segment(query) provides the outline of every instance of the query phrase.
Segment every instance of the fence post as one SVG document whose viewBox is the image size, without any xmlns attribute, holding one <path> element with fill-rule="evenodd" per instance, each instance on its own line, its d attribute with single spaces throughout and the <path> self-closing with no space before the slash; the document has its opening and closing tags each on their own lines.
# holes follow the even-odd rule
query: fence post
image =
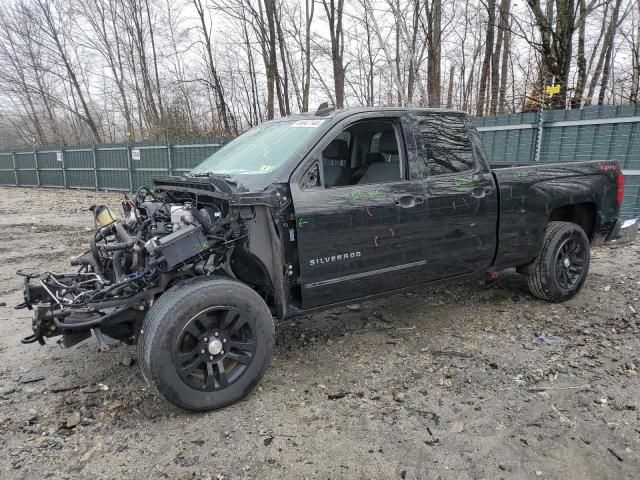
<svg viewBox="0 0 640 480">
<path fill-rule="evenodd" d="M 172 176 L 172 163 L 171 148 L 171 144 L 169 139 L 167 135 L 167 152 L 168 168 L 168 172 L 169 176 Z"/>
<path fill-rule="evenodd" d="M 65 166 L 64 151 L 64 146 L 61 146 L 60 150 L 61 154 L 62 169 L 63 179 L 63 183 L 65 190 L 67 187 L 66 170 Z"/>
<path fill-rule="evenodd" d="M 35 169 L 37 181 L 38 188 L 39 187 L 41 186 L 41 182 L 40 177 L 38 165 L 37 151 L 36 150 L 34 146 L 33 156 L 35 164 Z"/>
<path fill-rule="evenodd" d="M 16 186 L 20 186 L 17 170 L 17 163 L 15 155 L 15 151 L 12 150 L 12 159 L 13 167 L 15 182 Z"/>
<path fill-rule="evenodd" d="M 128 179 L 129 183 L 129 192 L 133 192 L 132 168 L 131 157 L 131 146 L 129 145 L 128 144 L 126 148 L 127 156 Z"/>
<path fill-rule="evenodd" d="M 539 163 L 540 158 L 542 139 L 544 127 L 543 109 L 541 109 L 538 115 L 539 116 L 538 120 L 537 137 L 536 145 L 534 155 L 534 161 Z"/>
<path fill-rule="evenodd" d="M 98 191 L 99 189 L 98 171 L 97 168 L 96 149 L 95 144 L 92 144 L 92 154 L 93 166 L 94 180 L 95 190 Z"/>
</svg>

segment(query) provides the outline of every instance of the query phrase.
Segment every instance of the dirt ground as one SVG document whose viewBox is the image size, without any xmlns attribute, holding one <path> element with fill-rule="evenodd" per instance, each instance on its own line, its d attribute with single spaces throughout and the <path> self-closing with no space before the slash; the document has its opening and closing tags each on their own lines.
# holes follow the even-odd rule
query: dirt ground
<svg viewBox="0 0 640 480">
<path fill-rule="evenodd" d="M 21 282 L 14 274 L 19 267 L 38 271 L 67 269 L 69 257 L 85 250 L 92 221 L 86 207 L 93 203 L 119 204 L 119 195 L 111 193 L 0 188 L 0 479 L 110 479 L 304 479 L 499 479 L 628 479 L 640 477 L 640 381 L 637 374 L 640 361 L 640 243 L 594 248 L 591 273 L 581 294 L 565 304 L 549 304 L 529 296 L 523 279 L 514 272 L 503 272 L 495 283 L 478 280 L 435 288 L 416 288 L 413 292 L 289 321 L 277 327 L 276 355 L 259 388 L 245 400 L 220 411 L 199 414 L 183 413 L 155 396 L 138 371 L 134 347 L 113 343 L 112 352 L 100 353 L 93 338 L 69 350 L 61 350 L 53 340 L 44 346 L 19 344 L 22 337 L 31 333 L 29 312 L 12 308 L 21 301 Z"/>
</svg>

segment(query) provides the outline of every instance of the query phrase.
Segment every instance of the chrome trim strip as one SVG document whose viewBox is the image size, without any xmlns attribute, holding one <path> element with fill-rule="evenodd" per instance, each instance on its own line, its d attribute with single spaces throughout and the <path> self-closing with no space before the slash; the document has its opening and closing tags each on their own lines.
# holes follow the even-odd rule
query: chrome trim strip
<svg viewBox="0 0 640 480">
<path fill-rule="evenodd" d="M 303 286 L 308 289 L 357 279 L 380 274 L 387 273 L 410 268 L 423 265 L 426 265 L 426 260 L 423 260 L 401 265 L 388 267 L 367 272 L 358 273 L 335 278 L 312 283 Z"/>
</svg>

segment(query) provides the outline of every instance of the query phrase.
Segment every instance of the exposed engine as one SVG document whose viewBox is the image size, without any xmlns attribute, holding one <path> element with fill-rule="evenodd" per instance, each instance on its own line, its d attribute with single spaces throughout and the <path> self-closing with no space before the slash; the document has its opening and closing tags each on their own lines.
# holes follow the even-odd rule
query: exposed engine
<svg viewBox="0 0 640 480">
<path fill-rule="evenodd" d="M 24 339 L 24 343 L 43 342 L 46 337 L 64 335 L 61 344 L 68 347 L 90 336 L 93 329 L 99 344 L 106 346 L 103 334 L 126 341 L 133 341 L 146 312 L 156 296 L 175 283 L 190 277 L 213 274 L 217 269 L 223 271 L 229 267 L 230 256 L 236 243 L 246 237 L 246 232 L 238 216 L 230 211 L 228 201 L 221 195 L 183 191 L 154 192 L 143 186 L 132 198 L 123 200 L 123 216 L 119 218 L 106 206 L 92 206 L 96 227 L 88 252 L 71 260 L 71 264 L 80 268 L 74 273 L 46 272 L 42 274 L 19 273 L 25 277 L 24 308 L 34 309 L 33 328 L 35 334 Z"/>
</svg>

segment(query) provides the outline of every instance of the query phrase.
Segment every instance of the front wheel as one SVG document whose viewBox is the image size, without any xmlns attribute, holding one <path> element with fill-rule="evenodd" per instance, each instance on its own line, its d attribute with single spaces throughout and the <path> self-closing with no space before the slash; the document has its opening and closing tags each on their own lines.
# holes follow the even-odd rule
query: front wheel
<svg viewBox="0 0 640 480">
<path fill-rule="evenodd" d="M 217 409 L 235 402 L 246 396 L 258 383 L 271 360 L 274 340 L 274 324 L 269 308 L 261 297 L 247 285 L 229 279 L 200 277 L 177 285 L 165 292 L 149 311 L 145 319 L 138 345 L 138 354 L 144 377 L 155 386 L 164 399 L 182 408 L 199 411 Z"/>
<path fill-rule="evenodd" d="M 542 251 L 530 269 L 527 276 L 529 289 L 533 295 L 539 298 L 557 302 L 568 300 L 578 293 L 585 281 L 588 273 L 590 262 L 590 244 L 587 236 L 582 228 L 576 223 L 553 221 L 548 224 L 543 243 Z"/>
</svg>

